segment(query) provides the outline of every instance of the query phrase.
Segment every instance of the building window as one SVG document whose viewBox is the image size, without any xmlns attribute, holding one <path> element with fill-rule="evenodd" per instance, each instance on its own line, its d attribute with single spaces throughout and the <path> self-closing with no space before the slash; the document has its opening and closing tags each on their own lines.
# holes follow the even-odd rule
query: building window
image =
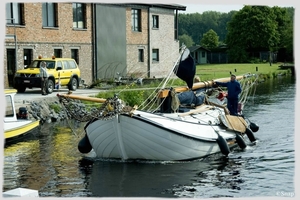
<svg viewBox="0 0 300 200">
<path fill-rule="evenodd" d="M 152 16 L 153 22 L 153 28 L 154 28 L 158 29 L 159 27 L 159 16 L 158 15 L 154 15 Z"/>
<path fill-rule="evenodd" d="M 144 49 L 138 49 L 138 61 L 140 62 L 144 62 Z"/>
<path fill-rule="evenodd" d="M 206 53 L 205 55 L 205 51 L 202 51 L 202 57 L 205 57 Z"/>
<path fill-rule="evenodd" d="M 55 58 L 62 58 L 62 49 L 54 49 L 54 54 Z"/>
<path fill-rule="evenodd" d="M 42 3 L 42 13 L 43 27 L 56 27 L 58 26 L 57 21 L 57 7 L 56 3 Z"/>
<path fill-rule="evenodd" d="M 24 20 L 24 14 L 23 12 L 24 8 L 24 4 L 22 3 L 6 3 L 6 23 L 9 24 L 24 25 L 23 18 Z"/>
<path fill-rule="evenodd" d="M 132 9 L 131 13 L 132 21 L 132 30 L 135 31 L 141 32 L 141 10 L 139 9 Z"/>
<path fill-rule="evenodd" d="M 79 53 L 78 49 L 71 49 L 71 58 L 73 58 L 76 62 L 79 66 Z"/>
<path fill-rule="evenodd" d="M 73 10 L 73 28 L 77 28 L 81 29 L 86 28 L 85 24 L 87 23 L 85 23 L 86 17 L 85 19 L 86 14 L 85 16 L 86 5 L 82 3 L 74 3 L 72 4 Z"/>
<path fill-rule="evenodd" d="M 33 50 L 31 49 L 23 49 L 24 66 L 29 66 L 31 63 L 33 59 L 32 60 L 33 56 Z"/>
<path fill-rule="evenodd" d="M 152 52 L 152 61 L 157 61 L 155 62 L 159 61 L 159 49 L 153 49 Z"/>
</svg>

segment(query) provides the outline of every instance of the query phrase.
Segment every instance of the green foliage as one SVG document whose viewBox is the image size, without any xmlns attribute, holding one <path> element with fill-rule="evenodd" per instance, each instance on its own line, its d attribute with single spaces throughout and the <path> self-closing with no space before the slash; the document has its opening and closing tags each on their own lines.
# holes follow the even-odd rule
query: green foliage
<svg viewBox="0 0 300 200">
<path fill-rule="evenodd" d="M 52 109 L 57 113 L 59 113 L 61 110 L 61 108 L 59 104 L 53 103 L 49 105 L 49 108 Z"/>
<path fill-rule="evenodd" d="M 256 63 L 254 64 L 248 63 L 241 64 L 202 64 L 196 66 L 196 76 L 200 77 L 201 81 L 209 81 L 215 79 L 230 77 L 230 73 L 233 73 L 239 76 L 246 74 L 258 74 L 260 81 L 271 78 L 275 78 L 280 75 L 290 74 L 292 72 L 289 70 L 282 70 L 278 67 L 282 64 L 280 63 L 274 64 L 271 66 L 267 63 Z M 162 83 L 159 81 L 153 81 L 149 84 L 145 84 L 140 86 L 133 84 L 122 88 L 118 87 L 99 93 L 96 97 L 105 99 L 114 97 L 116 95 L 125 102 L 129 106 L 141 105 L 147 98 L 157 91 L 157 87 Z M 179 86 L 186 86 L 185 82 L 178 78 L 174 78 L 166 86 L 167 88 Z M 88 101 L 82 101 L 86 104 L 94 107 L 96 105 Z M 97 107 L 102 105 L 97 103 Z"/>
<path fill-rule="evenodd" d="M 196 70 L 196 75 L 198 75 L 201 79 L 201 81 L 205 81 L 215 79 L 221 78 L 228 77 L 230 76 L 230 72 L 236 74 L 237 76 L 246 74 L 248 73 L 253 74 L 257 74 L 265 77 L 266 78 L 271 77 L 270 73 L 271 74 L 286 74 L 288 70 L 282 70 L 278 67 L 282 64 L 280 63 L 274 64 L 271 66 L 267 63 L 259 63 L 255 64 L 247 63 L 241 63 L 237 64 L 207 64 L 197 65 Z"/>
<path fill-rule="evenodd" d="M 202 40 L 204 34 L 208 32 L 210 29 L 214 30 L 219 37 L 219 44 L 227 44 L 227 45 L 231 51 L 231 58 L 237 62 L 249 62 L 248 54 L 244 53 L 254 48 L 263 48 L 272 51 L 276 51 L 281 48 L 286 49 L 286 54 L 291 58 L 293 58 L 293 35 L 294 7 L 289 7 L 285 8 L 276 6 L 272 7 L 264 6 L 245 6 L 239 11 L 232 11 L 228 13 L 222 13 L 214 11 L 209 11 L 201 13 L 183 14 L 179 14 L 178 18 L 179 22 L 178 26 L 179 35 L 185 34 L 191 37 L 193 41 L 197 42 Z M 239 49 L 231 50 L 234 46 Z M 239 48 L 245 50 L 240 53 Z M 287 59 L 288 60 L 294 60 L 292 59 Z"/>
<path fill-rule="evenodd" d="M 291 31 L 292 30 L 291 25 L 292 24 L 288 16 L 285 8 L 262 6 L 244 6 L 243 9 L 236 13 L 228 24 L 228 31 L 226 39 L 227 46 L 231 50 L 231 54 L 236 56 L 236 62 L 245 62 L 244 56 L 238 55 L 234 55 L 239 52 L 231 49 L 237 47 L 246 51 L 258 49 L 266 49 L 272 51 L 276 51 L 280 48 L 282 48 L 292 43 L 291 37 L 293 35 Z"/>
<path fill-rule="evenodd" d="M 183 14 L 180 13 L 178 17 L 179 35 L 183 35 L 184 34 L 189 35 L 192 39 L 194 41 L 200 42 L 203 36 L 203 34 L 212 29 L 218 34 L 220 42 L 221 41 L 225 41 L 225 39 L 227 32 L 226 30 L 227 22 L 231 19 L 232 13 L 224 13 L 213 11 L 209 11 L 201 13 Z M 200 43 L 199 44 L 195 44 L 195 45 L 199 45 Z"/>
<path fill-rule="evenodd" d="M 205 47 L 209 49 L 218 47 L 219 42 L 219 38 L 217 34 L 214 30 L 210 29 L 209 31 L 203 34 L 203 37 L 200 42 L 201 46 Z"/>
<path fill-rule="evenodd" d="M 241 47 L 237 46 L 234 46 L 228 50 L 228 61 L 231 63 L 246 63 L 248 60 L 248 58 L 246 50 Z"/>
<path fill-rule="evenodd" d="M 183 43 L 184 43 L 186 47 L 190 47 L 194 45 L 193 39 L 189 36 L 186 34 L 182 34 L 184 35 L 179 36 L 180 45 L 181 47 Z"/>
</svg>

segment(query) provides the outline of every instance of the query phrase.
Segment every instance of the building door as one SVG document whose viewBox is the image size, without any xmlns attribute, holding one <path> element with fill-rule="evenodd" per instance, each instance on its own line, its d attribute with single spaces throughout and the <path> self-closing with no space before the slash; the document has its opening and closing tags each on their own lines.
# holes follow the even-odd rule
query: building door
<svg viewBox="0 0 300 200">
<path fill-rule="evenodd" d="M 7 74 L 9 87 L 12 87 L 13 85 L 13 80 L 14 74 L 16 70 L 15 63 L 16 62 L 15 59 L 15 49 L 7 49 Z"/>
</svg>

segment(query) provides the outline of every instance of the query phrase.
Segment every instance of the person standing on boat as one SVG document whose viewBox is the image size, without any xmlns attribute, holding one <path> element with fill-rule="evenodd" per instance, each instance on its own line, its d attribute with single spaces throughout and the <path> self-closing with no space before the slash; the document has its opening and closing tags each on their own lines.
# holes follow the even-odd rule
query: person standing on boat
<svg viewBox="0 0 300 200">
<path fill-rule="evenodd" d="M 214 83 L 217 85 L 224 86 L 222 87 L 227 87 L 228 92 L 227 97 L 227 108 L 229 109 L 230 115 L 238 115 L 238 107 L 239 95 L 241 92 L 242 91 L 240 83 L 236 80 L 236 75 L 232 74 L 231 75 L 231 80 L 228 82 L 221 82 L 215 81 Z"/>
<path fill-rule="evenodd" d="M 47 71 L 46 66 L 47 65 L 45 61 L 42 61 L 41 64 L 40 69 L 41 85 L 42 95 L 47 95 L 47 89 L 46 91 L 47 85 L 48 75 Z"/>
</svg>

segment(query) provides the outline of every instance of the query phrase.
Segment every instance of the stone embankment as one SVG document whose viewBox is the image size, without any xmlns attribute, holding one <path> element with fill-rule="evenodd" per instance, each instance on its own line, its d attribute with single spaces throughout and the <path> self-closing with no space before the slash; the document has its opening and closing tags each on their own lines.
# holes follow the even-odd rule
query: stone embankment
<svg viewBox="0 0 300 200">
<path fill-rule="evenodd" d="M 25 107 L 27 110 L 29 119 L 36 119 L 41 121 L 41 123 L 49 123 L 64 120 L 68 118 L 67 112 L 65 110 L 63 106 L 59 101 L 57 94 L 64 94 L 68 93 L 68 89 L 63 89 L 54 92 L 45 96 L 42 96 L 39 89 L 35 89 L 29 90 L 21 94 L 17 93 L 15 97 L 15 101 L 17 112 L 20 107 Z M 73 91 L 73 94 L 81 96 L 94 96 L 103 90 L 95 89 L 78 89 L 75 91 Z"/>
<path fill-rule="evenodd" d="M 41 99 L 30 101 L 24 101 L 22 106 L 20 103 L 18 107 L 25 107 L 27 110 L 29 119 L 33 119 L 40 120 L 41 123 L 49 123 L 59 121 L 66 119 L 67 119 L 68 116 L 62 105 L 60 103 L 57 97 L 48 97 L 50 98 Z"/>
</svg>

